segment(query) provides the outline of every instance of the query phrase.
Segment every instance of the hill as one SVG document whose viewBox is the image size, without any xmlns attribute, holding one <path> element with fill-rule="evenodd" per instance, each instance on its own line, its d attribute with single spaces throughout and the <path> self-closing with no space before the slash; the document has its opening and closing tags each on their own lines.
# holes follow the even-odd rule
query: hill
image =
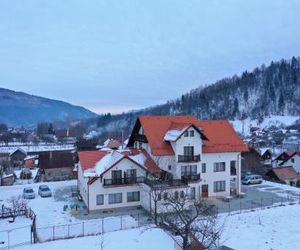
<svg viewBox="0 0 300 250">
<path fill-rule="evenodd" d="M 92 118 L 92 117 L 96 117 L 96 114 L 84 108 L 79 106 L 75 106 L 65 102 L 56 100 L 49 99 L 32 95 L 27 94 L 22 92 L 16 92 L 11 90 L 0 88 L 0 122 L 5 123 L 10 126 L 18 126 L 16 127 L 25 126 L 35 126 L 37 122 L 46 121 L 57 121 L 61 122 Z"/>
</svg>

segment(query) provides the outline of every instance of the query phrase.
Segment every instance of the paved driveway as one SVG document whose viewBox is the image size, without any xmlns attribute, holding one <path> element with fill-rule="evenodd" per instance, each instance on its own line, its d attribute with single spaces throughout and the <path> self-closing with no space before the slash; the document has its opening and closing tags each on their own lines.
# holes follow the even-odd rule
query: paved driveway
<svg viewBox="0 0 300 250">
<path fill-rule="evenodd" d="M 235 212 L 240 210 L 260 208 L 267 207 L 277 204 L 279 205 L 288 202 L 300 202 L 300 189 L 283 185 L 275 183 L 266 182 L 256 185 L 250 185 L 248 186 L 242 185 L 242 192 L 246 194 L 244 198 L 234 198 L 227 202 L 220 199 L 215 199 L 214 202 L 217 207 L 219 212 Z"/>
</svg>

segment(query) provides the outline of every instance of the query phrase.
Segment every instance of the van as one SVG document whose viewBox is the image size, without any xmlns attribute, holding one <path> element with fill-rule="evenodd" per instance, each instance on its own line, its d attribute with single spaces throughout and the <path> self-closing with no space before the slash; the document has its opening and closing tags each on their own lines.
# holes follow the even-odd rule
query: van
<svg viewBox="0 0 300 250">
<path fill-rule="evenodd" d="M 258 175 L 247 175 L 247 177 L 246 175 L 242 181 L 242 184 L 248 185 L 253 184 L 261 184 L 263 181 L 262 176 Z"/>
</svg>

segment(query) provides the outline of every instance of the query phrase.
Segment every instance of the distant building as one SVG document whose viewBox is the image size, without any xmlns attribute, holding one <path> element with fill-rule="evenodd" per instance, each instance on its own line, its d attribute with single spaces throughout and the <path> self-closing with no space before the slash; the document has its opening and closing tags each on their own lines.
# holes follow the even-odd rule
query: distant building
<svg viewBox="0 0 300 250">
<path fill-rule="evenodd" d="M 273 181 L 284 183 L 293 186 L 295 186 L 300 178 L 299 174 L 295 171 L 293 167 L 276 167 L 278 168 L 274 168 L 268 171 L 266 175 Z"/>
<path fill-rule="evenodd" d="M 27 155 L 27 152 L 21 148 L 18 148 L 15 150 L 11 153 L 10 153 L 9 157 L 10 161 L 12 167 L 17 168 L 19 168 L 23 166 L 24 164 L 24 160 Z"/>
<path fill-rule="evenodd" d="M 250 172 L 255 173 L 261 175 L 265 175 L 266 171 L 266 169 L 263 164 L 261 160 L 261 157 L 259 153 L 256 149 L 250 147 L 248 152 L 244 152 L 242 153 L 241 168 L 242 172 Z"/>
<path fill-rule="evenodd" d="M 57 181 L 73 179 L 74 177 L 73 172 L 75 164 L 76 158 L 76 156 L 71 152 L 58 152 L 52 151 L 54 152 L 49 152 L 41 153 L 39 156 L 39 171 L 38 175 L 39 180 L 50 181 Z"/>
</svg>

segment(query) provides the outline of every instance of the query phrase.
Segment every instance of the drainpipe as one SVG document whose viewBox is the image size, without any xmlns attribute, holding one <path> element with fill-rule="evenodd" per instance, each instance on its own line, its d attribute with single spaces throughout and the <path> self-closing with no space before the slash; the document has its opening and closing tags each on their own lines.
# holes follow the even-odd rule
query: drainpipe
<svg viewBox="0 0 300 250">
<path fill-rule="evenodd" d="M 237 190 L 237 194 L 238 196 L 241 192 L 241 185 L 240 183 L 241 179 L 240 181 L 241 166 L 240 162 L 241 158 L 241 154 L 239 153 L 237 156 L 237 182 L 236 180 L 237 188 L 236 186 Z"/>
<path fill-rule="evenodd" d="M 88 183 L 88 198 L 87 196 L 88 203 L 87 201 L 88 205 L 87 203 L 88 210 L 88 214 L 90 212 L 89 199 L 89 187 L 90 185 Z"/>
</svg>

